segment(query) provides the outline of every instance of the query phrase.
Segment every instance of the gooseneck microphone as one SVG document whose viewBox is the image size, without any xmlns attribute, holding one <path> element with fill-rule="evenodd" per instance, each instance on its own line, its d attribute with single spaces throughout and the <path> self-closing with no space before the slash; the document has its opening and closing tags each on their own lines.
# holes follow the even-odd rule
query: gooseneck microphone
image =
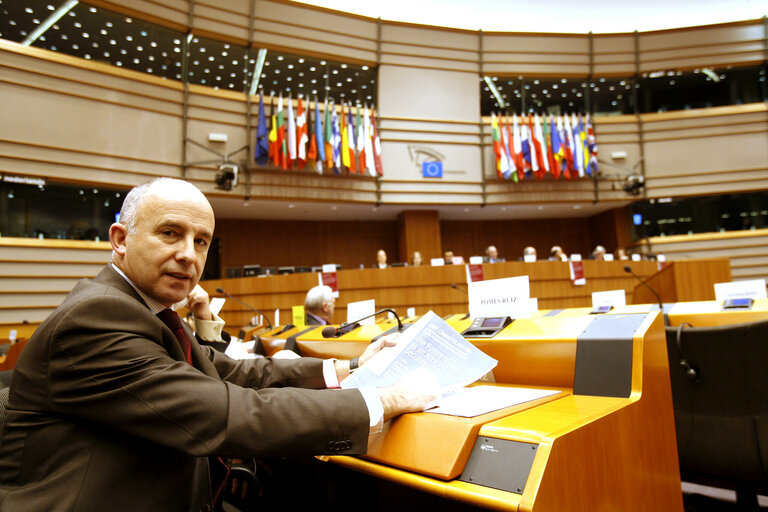
<svg viewBox="0 0 768 512">
<path fill-rule="evenodd" d="M 223 294 L 227 297 L 232 299 L 237 302 L 254 312 L 258 313 L 258 314 L 263 316 L 267 323 L 269 329 L 272 329 L 273 327 L 271 322 L 265 313 L 247 304 L 241 300 L 225 291 L 222 287 L 217 287 L 216 289 L 217 293 Z"/>
<path fill-rule="evenodd" d="M 454 289 L 460 291 L 466 295 L 468 296 L 468 292 L 455 283 L 451 283 L 450 286 Z"/>
<path fill-rule="evenodd" d="M 636 274 L 634 273 L 629 265 L 622 267 L 625 272 L 630 274 L 649 290 L 650 290 L 657 300 L 659 310 L 662 314 L 665 325 L 667 325 L 668 321 L 667 317 L 663 313 L 663 304 L 661 299 L 657 292 L 641 278 Z"/>
<path fill-rule="evenodd" d="M 366 319 L 376 316 L 384 312 L 391 312 L 397 321 L 398 325 L 397 332 L 401 332 L 403 328 L 401 321 L 395 310 L 390 308 L 385 308 L 351 322 L 347 322 L 343 323 L 337 328 L 333 326 L 327 326 L 322 329 L 321 334 L 325 338 L 337 337 L 350 331 L 359 326 L 359 322 Z"/>
</svg>

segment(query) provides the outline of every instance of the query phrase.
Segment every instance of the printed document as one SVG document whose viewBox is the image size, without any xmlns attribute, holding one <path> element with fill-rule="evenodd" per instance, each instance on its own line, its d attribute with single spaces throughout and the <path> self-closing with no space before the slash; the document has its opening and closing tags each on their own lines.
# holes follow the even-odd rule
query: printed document
<svg viewBox="0 0 768 512">
<path fill-rule="evenodd" d="M 411 326 L 397 338 L 397 346 L 384 348 L 350 376 L 341 382 L 341 388 L 383 387 L 393 385 L 406 376 L 418 370 L 427 369 L 436 377 L 441 389 L 446 390 L 460 388 L 478 380 L 496 366 L 497 361 L 479 350 L 431 310 Z"/>
</svg>

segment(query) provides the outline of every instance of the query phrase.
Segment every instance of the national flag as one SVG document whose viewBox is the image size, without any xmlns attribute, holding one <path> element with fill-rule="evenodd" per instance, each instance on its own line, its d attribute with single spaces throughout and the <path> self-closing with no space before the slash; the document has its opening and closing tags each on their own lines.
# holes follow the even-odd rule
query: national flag
<svg viewBox="0 0 768 512">
<path fill-rule="evenodd" d="M 325 146 L 322 119 L 319 113 L 319 103 L 316 96 L 315 101 L 315 124 L 314 141 L 316 148 L 317 156 L 316 165 L 316 170 L 319 174 L 323 174 L 323 168 L 325 164 Z"/>
<path fill-rule="evenodd" d="M 317 146 L 315 125 L 311 116 L 312 112 L 310 100 L 308 100 L 307 105 L 307 123 L 306 121 L 308 139 L 307 158 L 307 162 L 311 168 L 314 168 L 317 160 Z"/>
<path fill-rule="evenodd" d="M 555 161 L 552 143 L 552 134 L 554 126 L 550 120 L 548 120 L 546 115 L 542 115 L 542 125 L 546 150 L 546 156 L 550 172 L 556 179 L 559 177 L 559 170 L 557 167 L 557 162 Z M 550 118 L 551 120 L 551 113 Z"/>
<path fill-rule="evenodd" d="M 518 182 L 518 177 L 516 159 L 514 153 L 514 149 L 513 136 L 511 124 L 508 115 L 504 123 L 506 130 L 506 149 L 508 156 L 509 161 L 510 171 L 508 178 L 511 178 L 514 182 Z"/>
<path fill-rule="evenodd" d="M 540 119 L 537 113 L 534 116 L 534 128 L 533 137 L 536 154 L 537 162 L 539 165 L 539 169 L 537 172 L 537 179 L 540 180 L 549 172 L 549 165 L 547 157 L 546 142 L 542 130 Z"/>
<path fill-rule="evenodd" d="M 595 176 L 598 170 L 598 149 L 590 116 L 588 114 L 586 118 L 587 134 L 587 143 L 589 155 L 588 169 L 587 171 L 590 175 Z"/>
<path fill-rule="evenodd" d="M 340 119 L 341 143 L 341 165 L 350 173 L 349 145 L 349 135 L 346 124 L 346 115 L 345 111 L 346 107 L 346 103 L 342 103 L 342 107 Z"/>
<path fill-rule="evenodd" d="M 363 120 L 364 130 L 363 129 L 364 137 L 365 159 L 365 167 L 371 176 L 376 176 L 375 160 L 372 136 L 372 130 L 369 111 L 367 105 L 364 106 L 364 116 Z"/>
<path fill-rule="evenodd" d="M 276 118 L 277 128 L 277 155 L 278 159 L 277 164 L 282 170 L 287 170 L 287 153 L 286 130 L 283 108 L 282 93 L 280 93 L 278 103 L 278 110 Z"/>
<path fill-rule="evenodd" d="M 518 122 L 517 114 L 513 114 L 512 141 L 512 147 L 513 157 L 517 171 L 518 178 L 521 180 L 525 178 L 525 167 L 522 149 L 521 131 Z M 515 181 L 519 181 L 516 178 Z"/>
<path fill-rule="evenodd" d="M 521 143 L 526 172 L 538 172 L 539 166 L 536 157 L 536 153 L 533 138 L 533 128 L 530 115 L 527 124 L 525 121 L 524 116 L 521 116 L 522 120 L 520 129 L 521 131 Z"/>
<path fill-rule="evenodd" d="M 578 118 L 578 127 L 582 152 L 583 166 L 586 174 L 591 176 L 591 172 L 588 168 L 589 160 L 589 149 L 587 143 L 587 136 L 586 129 L 583 122 L 583 118 L 581 113 L 579 113 Z"/>
<path fill-rule="evenodd" d="M 262 167 L 266 165 L 269 160 L 269 144 L 267 124 L 264 105 L 263 90 L 260 94 L 256 140 L 254 152 L 254 159 L 256 163 Z"/>
<path fill-rule="evenodd" d="M 510 149 L 509 131 L 503 115 L 501 112 L 499 115 L 499 126 L 501 142 L 501 150 L 502 154 L 501 165 L 501 173 L 504 179 L 510 179 L 510 176 L 513 171 L 513 164 L 511 160 Z"/>
<path fill-rule="evenodd" d="M 296 126 L 297 124 L 297 165 L 300 170 L 306 166 L 307 162 L 307 147 L 308 137 L 307 114 L 304 110 L 301 98 L 298 98 L 297 117 Z"/>
<path fill-rule="evenodd" d="M 502 163 L 501 161 L 502 157 L 501 144 L 500 131 L 496 114 L 492 112 L 491 115 L 491 125 L 493 149 L 495 160 L 495 165 L 494 167 L 496 171 L 498 179 L 502 179 Z"/>
<path fill-rule="evenodd" d="M 574 167 L 578 172 L 579 177 L 584 177 L 584 165 L 583 146 L 576 115 L 575 112 L 571 114 L 571 125 L 573 136 Z"/>
<path fill-rule="evenodd" d="M 552 172 L 555 178 L 558 180 L 563 170 L 564 154 L 559 133 L 560 130 L 559 125 L 556 124 L 554 116 L 550 113 L 551 146 L 553 157 L 553 161 Z"/>
<path fill-rule="evenodd" d="M 566 164 L 565 177 L 569 179 L 576 177 L 577 170 L 575 166 L 574 140 L 569 117 L 566 113 L 563 116 L 563 136 Z"/>
<path fill-rule="evenodd" d="M 325 102 L 324 125 L 324 133 L 325 155 L 325 162 L 327 170 L 333 170 L 334 155 L 333 152 L 333 129 L 330 112 L 333 104 L 329 105 L 327 96 Z"/>
<path fill-rule="evenodd" d="M 273 97 L 274 96 L 270 95 L 271 125 L 268 138 L 269 142 L 269 154 L 273 161 L 274 167 L 279 167 L 279 153 L 277 141 L 278 138 L 277 129 L 276 115 L 274 110 Z"/>
<path fill-rule="evenodd" d="M 381 157 L 382 151 L 379 133 L 377 127 L 375 109 L 374 111 L 372 106 L 371 115 L 372 135 L 373 139 L 372 142 L 374 162 L 376 172 L 379 176 L 383 176 L 383 166 Z"/>
<path fill-rule="evenodd" d="M 293 109 L 292 97 L 289 94 L 288 103 L 288 116 L 286 133 L 287 149 L 287 168 L 291 169 L 293 165 L 293 161 L 297 159 L 297 143 L 296 124 Z"/>
<path fill-rule="evenodd" d="M 336 174 L 340 174 L 341 170 L 341 135 L 337 111 L 332 99 L 331 109 L 332 127 L 332 135 L 331 142 L 333 154 L 333 169 Z"/>
<path fill-rule="evenodd" d="M 362 118 L 361 108 L 359 104 L 356 107 L 356 122 L 357 132 L 356 145 L 358 156 L 358 168 L 360 174 L 365 174 L 365 147 L 364 124 Z"/>
<path fill-rule="evenodd" d="M 353 122 L 352 111 L 352 105 L 350 101 L 348 109 L 348 122 L 347 120 L 348 141 L 349 149 L 348 147 L 349 169 L 349 173 L 357 173 L 356 156 L 355 151 L 356 147 L 355 136 L 355 126 Z"/>
<path fill-rule="evenodd" d="M 534 175 L 538 175 L 539 170 L 541 165 L 538 152 L 536 150 L 536 146 L 535 133 L 533 121 L 533 117 L 529 112 L 528 117 L 528 137 L 530 146 L 531 158 L 531 169 Z"/>
</svg>

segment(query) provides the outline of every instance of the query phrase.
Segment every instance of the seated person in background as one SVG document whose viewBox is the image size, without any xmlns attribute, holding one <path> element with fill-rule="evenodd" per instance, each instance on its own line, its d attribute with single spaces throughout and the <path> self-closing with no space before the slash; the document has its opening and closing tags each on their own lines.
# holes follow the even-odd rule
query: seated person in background
<svg viewBox="0 0 768 512">
<path fill-rule="evenodd" d="M 420 252 L 418 251 L 414 251 L 411 257 L 411 260 L 410 265 L 413 266 L 421 266 L 423 262 L 422 256 Z"/>
<path fill-rule="evenodd" d="M 563 250 L 559 245 L 556 245 L 551 248 L 549 260 L 554 261 L 568 261 L 568 257 Z"/>
<path fill-rule="evenodd" d="M 333 323 L 333 316 L 335 308 L 335 298 L 332 290 L 329 286 L 323 285 L 319 285 L 310 289 L 306 294 L 305 303 L 306 325 L 326 325 Z"/>
<path fill-rule="evenodd" d="M 604 257 L 606 253 L 606 249 L 601 245 L 597 245 L 599 246 L 596 246 L 592 253 L 592 258 L 596 261 L 604 261 Z"/>
<path fill-rule="evenodd" d="M 536 249 L 532 246 L 528 246 L 524 248 L 523 255 L 523 261 L 536 261 L 537 253 Z"/>
<path fill-rule="evenodd" d="M 618 248 L 615 253 L 615 259 L 618 260 L 629 260 L 630 258 L 627 254 L 625 249 L 621 248 Z"/>
<path fill-rule="evenodd" d="M 485 262 L 490 263 L 503 262 L 506 260 L 499 256 L 497 248 L 493 245 L 489 245 L 486 249 L 485 253 L 486 255 L 484 259 Z"/>
<path fill-rule="evenodd" d="M 448 249 L 444 251 L 444 262 L 446 265 L 454 263 L 453 262 L 454 254 L 453 250 Z"/>
<path fill-rule="evenodd" d="M 378 268 L 383 269 L 388 267 L 387 260 L 387 256 L 386 252 L 382 249 L 380 249 L 377 253 L 377 262 L 378 263 L 374 264 L 374 268 Z"/>
<path fill-rule="evenodd" d="M 109 227 L 113 258 L 94 279 L 81 279 L 60 305 L 34 332 L 15 366 L 0 447 L 0 501 L 3 511 L 25 512 L 109 510 L 113 512 L 212 510 L 221 481 L 212 481 L 211 470 L 224 464 L 221 456 L 276 457 L 327 454 L 365 454 L 371 435 L 383 429 L 383 422 L 402 413 L 420 411 L 437 395 L 434 386 L 401 382 L 386 388 L 334 389 L 350 372 L 350 361 L 309 358 L 279 360 L 268 357 L 237 361 L 199 344 L 171 307 L 189 295 L 201 277 L 214 231 L 214 212 L 202 192 L 189 182 L 162 177 L 130 190 L 122 205 L 120 220 Z M 392 339 L 371 343 L 359 357 L 360 367 Z"/>
</svg>

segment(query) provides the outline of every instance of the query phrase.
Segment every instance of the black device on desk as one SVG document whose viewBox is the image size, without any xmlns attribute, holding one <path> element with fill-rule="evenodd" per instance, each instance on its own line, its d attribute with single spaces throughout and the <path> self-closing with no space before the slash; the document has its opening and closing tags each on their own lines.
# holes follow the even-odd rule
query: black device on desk
<svg viewBox="0 0 768 512">
<path fill-rule="evenodd" d="M 590 314 L 602 314 L 610 312 L 613 308 L 613 305 L 607 304 L 602 304 L 604 305 L 600 305 L 593 307 L 593 308 L 590 312 Z"/>
<path fill-rule="evenodd" d="M 502 317 L 481 317 L 475 318 L 469 328 L 468 328 L 461 333 L 464 337 L 491 338 L 497 334 L 512 322 L 512 319 L 508 316 Z"/>
<path fill-rule="evenodd" d="M 725 299 L 723 302 L 723 310 L 732 309 L 751 309 L 753 305 L 754 301 L 752 298 L 733 298 L 729 299 Z"/>
</svg>

